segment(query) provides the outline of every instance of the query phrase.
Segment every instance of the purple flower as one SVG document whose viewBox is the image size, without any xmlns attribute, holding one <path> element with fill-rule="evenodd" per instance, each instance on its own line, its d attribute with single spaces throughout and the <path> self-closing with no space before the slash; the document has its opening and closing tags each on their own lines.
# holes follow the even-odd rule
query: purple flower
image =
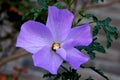
<svg viewBox="0 0 120 80">
<path fill-rule="evenodd" d="M 70 64 L 72 68 L 76 69 L 79 68 L 80 65 L 88 61 L 89 59 L 89 57 L 85 55 L 75 48 L 73 47 L 78 46 L 87 46 L 92 42 L 92 38 L 89 24 L 81 25 L 83 26 L 78 26 L 74 28 L 71 29 L 72 22 L 74 17 L 74 15 L 66 9 L 64 9 L 60 10 L 53 6 L 50 6 L 48 9 L 48 17 L 46 25 L 36 21 L 30 20 L 26 22 L 22 25 L 21 30 L 17 39 L 17 43 L 16 45 L 17 47 L 21 47 L 30 52 L 33 54 L 32 59 L 33 57 L 34 65 L 43 68 L 47 70 L 53 74 L 56 74 L 59 67 L 62 63 L 64 61 L 65 61 Z"/>
</svg>

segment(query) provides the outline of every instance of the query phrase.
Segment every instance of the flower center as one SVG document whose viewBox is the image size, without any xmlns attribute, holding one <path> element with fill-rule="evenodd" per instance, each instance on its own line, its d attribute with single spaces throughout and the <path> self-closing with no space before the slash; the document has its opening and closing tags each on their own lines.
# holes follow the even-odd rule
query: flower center
<svg viewBox="0 0 120 80">
<path fill-rule="evenodd" d="M 53 43 L 52 46 L 52 50 L 55 51 L 60 48 L 60 44 L 58 43 Z"/>
</svg>

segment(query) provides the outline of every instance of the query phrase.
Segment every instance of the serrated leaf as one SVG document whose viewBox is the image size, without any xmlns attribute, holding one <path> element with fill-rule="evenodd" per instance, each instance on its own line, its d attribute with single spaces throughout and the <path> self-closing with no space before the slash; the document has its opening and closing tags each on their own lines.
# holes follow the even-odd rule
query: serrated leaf
<svg viewBox="0 0 120 80">
<path fill-rule="evenodd" d="M 92 35 L 95 36 L 96 36 L 101 28 L 99 26 L 95 26 L 92 30 Z"/>
<path fill-rule="evenodd" d="M 108 23 L 112 21 L 113 20 L 109 17 L 108 17 L 104 20 Z"/>
<path fill-rule="evenodd" d="M 115 39 L 118 39 L 118 33 L 116 32 L 115 31 L 114 35 L 113 35 Z"/>
<path fill-rule="evenodd" d="M 106 52 L 104 48 L 100 43 L 96 42 L 94 42 L 94 49 L 99 52 L 104 53 Z"/>
<path fill-rule="evenodd" d="M 106 32 L 107 42 L 107 48 L 111 47 L 112 40 L 109 32 Z"/>
<path fill-rule="evenodd" d="M 111 23 L 112 19 L 108 17 L 106 19 L 102 20 L 98 20 L 96 16 L 92 14 L 84 14 L 84 10 L 81 9 L 79 12 L 79 13 L 82 17 L 90 19 L 88 18 L 92 18 L 93 20 L 96 24 L 94 28 L 92 30 L 92 35 L 95 36 L 97 35 L 100 29 L 103 29 L 106 35 L 106 46 L 107 48 L 111 47 L 111 44 L 113 40 L 112 41 L 113 38 L 117 39 L 118 37 L 118 32 L 116 27 L 112 26 L 111 27 L 110 21 Z M 102 47 L 100 47 L 102 51 L 100 52 L 104 52 L 104 50 L 102 50 Z M 98 2 L 98 0 L 93 0 L 96 1 Z M 105 0 L 100 0 L 103 1 Z M 98 52 L 98 49 L 97 50 Z"/>
<path fill-rule="evenodd" d="M 90 19 L 88 18 L 93 18 L 94 21 L 97 21 L 98 20 L 96 16 L 93 14 L 84 14 L 83 15 L 84 11 L 82 8 L 79 12 L 80 15 L 85 18 Z"/>
<path fill-rule="evenodd" d="M 103 53 L 105 53 L 105 50 L 103 46 L 98 46 L 94 49 L 97 51 Z"/>
<path fill-rule="evenodd" d="M 111 26 L 107 26 L 106 29 L 112 33 L 113 33 L 118 29 L 115 27 Z"/>
<path fill-rule="evenodd" d="M 89 55 L 91 60 L 95 59 L 96 57 L 95 52 L 93 51 L 97 51 L 101 53 L 105 53 L 106 52 L 104 48 L 100 43 L 95 41 L 94 39 L 93 42 L 88 46 L 80 46 L 76 47 L 77 49 L 81 51 L 82 49 L 86 50 L 86 51 Z"/>
<path fill-rule="evenodd" d="M 63 72 L 62 75 L 63 79 L 66 80 L 70 79 L 74 80 L 78 80 L 80 77 L 80 75 L 76 72 L 78 71 L 70 68 L 69 69 L 67 72 Z"/>
<path fill-rule="evenodd" d="M 112 37 L 116 39 L 118 38 L 118 32 L 116 27 L 110 25 L 111 20 L 112 22 L 111 18 L 107 17 L 109 18 L 107 18 L 103 20 L 96 20 L 95 23 L 96 21 L 96 26 L 95 27 L 97 28 L 93 28 L 93 36 L 96 36 L 100 29 L 103 29 L 106 34 L 106 39 L 107 37 L 106 44 L 107 48 L 111 47 L 112 39 Z"/>
<path fill-rule="evenodd" d="M 95 16 L 91 17 L 93 18 L 93 21 L 97 21 L 99 19 Z"/>
<path fill-rule="evenodd" d="M 84 17 L 89 19 L 90 18 L 94 16 L 93 14 L 86 14 Z"/>
</svg>

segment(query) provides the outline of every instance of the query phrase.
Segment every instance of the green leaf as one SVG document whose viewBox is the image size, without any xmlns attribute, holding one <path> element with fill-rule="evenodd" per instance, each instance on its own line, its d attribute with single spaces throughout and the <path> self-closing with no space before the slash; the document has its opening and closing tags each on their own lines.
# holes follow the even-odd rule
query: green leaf
<svg viewBox="0 0 120 80">
<path fill-rule="evenodd" d="M 83 18 L 84 16 L 84 9 L 80 9 L 79 12 L 79 16 L 80 14 Z"/>
<path fill-rule="evenodd" d="M 101 28 L 100 26 L 94 26 L 94 28 L 92 30 L 92 35 L 95 36 L 96 36 Z"/>
<path fill-rule="evenodd" d="M 78 80 L 81 76 L 76 72 L 78 71 L 70 68 L 69 69 L 67 72 L 63 72 L 62 75 L 63 79 L 61 80 L 69 80 L 67 79 L 74 80 Z"/>
<path fill-rule="evenodd" d="M 97 3 L 100 1 L 98 0 L 92 0 Z"/>
<path fill-rule="evenodd" d="M 115 39 L 118 39 L 118 32 L 115 32 L 113 35 Z"/>
<path fill-rule="evenodd" d="M 102 53 L 105 53 L 105 50 L 103 46 L 97 46 L 95 50 Z"/>
<path fill-rule="evenodd" d="M 62 8 L 62 4 L 59 2 L 57 2 L 53 5 L 59 8 Z"/>
<path fill-rule="evenodd" d="M 88 52 L 89 55 L 91 60 L 93 60 L 97 57 L 96 56 L 94 52 Z"/>
<path fill-rule="evenodd" d="M 31 9 L 30 12 L 26 13 L 23 17 L 22 20 L 34 19 L 34 21 L 37 16 L 37 14 L 41 12 L 41 9 Z"/>
<path fill-rule="evenodd" d="M 95 23 L 96 23 L 95 27 L 93 27 L 92 31 L 92 35 L 95 36 L 98 34 L 100 29 L 103 29 L 106 35 L 106 46 L 107 48 L 111 47 L 111 44 L 113 40 L 111 39 L 113 38 L 117 39 L 118 37 L 118 32 L 116 27 L 110 25 L 110 21 L 111 23 L 112 19 L 108 17 L 106 19 L 102 20 L 98 20 L 96 16 L 92 14 L 84 14 L 84 11 L 80 10 L 82 11 L 79 11 L 79 14 L 83 17 L 88 19 L 92 18 Z M 103 48 L 101 47 L 99 47 L 101 52 L 104 52 Z M 105 0 L 100 0 L 103 1 Z M 95 0 L 97 1 L 99 0 Z M 98 52 L 98 49 L 97 50 Z"/>
<path fill-rule="evenodd" d="M 51 73 L 47 73 L 43 75 L 43 78 L 51 77 L 55 75 L 49 74 Z"/>
<path fill-rule="evenodd" d="M 70 68 L 68 69 L 61 65 L 61 66 L 65 71 L 61 73 L 57 73 L 56 75 L 50 74 L 51 73 L 44 74 L 43 78 L 52 78 L 52 80 L 58 80 L 62 78 L 62 80 L 69 80 L 67 79 L 73 80 L 77 80 L 82 76 L 80 75 L 76 72 L 78 71 Z M 66 69 L 67 69 L 67 70 L 66 71 Z"/>
<path fill-rule="evenodd" d="M 53 80 L 57 80 L 60 79 L 61 75 L 62 74 L 57 73 L 59 74 L 54 75 L 50 73 L 46 73 L 48 74 L 44 74 L 43 77 L 44 78 L 53 78 Z"/>
<path fill-rule="evenodd" d="M 92 18 L 94 20 L 92 21 L 97 21 L 98 20 L 96 16 L 93 14 L 84 14 L 84 10 L 82 9 L 80 9 L 79 14 L 81 16 L 88 19 Z"/>
<path fill-rule="evenodd" d="M 27 13 L 23 16 L 22 20 L 27 21 L 25 20 L 30 20 L 30 19 L 39 21 L 43 23 L 46 23 L 47 15 L 47 9 L 32 9 L 31 11 Z M 43 16 L 41 18 L 41 15 L 45 15 Z"/>
<path fill-rule="evenodd" d="M 84 17 L 89 19 L 90 18 L 94 16 L 93 14 L 87 14 L 85 15 L 84 16 Z"/>
<path fill-rule="evenodd" d="M 100 2 L 98 1 L 104 2 L 104 0 L 92 0 L 97 3 Z"/>
<path fill-rule="evenodd" d="M 0 44 L 0 51 L 2 51 L 2 46 Z"/>
<path fill-rule="evenodd" d="M 50 0 L 37 0 L 37 1 L 40 6 L 40 8 L 45 9 L 47 9 L 48 5 L 48 2 L 49 4 Z"/>
<path fill-rule="evenodd" d="M 99 52 L 104 53 L 106 52 L 104 48 L 100 43 L 96 42 L 94 42 L 95 48 L 95 50 Z"/>
<path fill-rule="evenodd" d="M 104 0 L 100 0 L 103 2 L 104 2 Z"/>
<path fill-rule="evenodd" d="M 106 32 L 107 42 L 107 47 L 108 49 L 111 45 L 112 40 L 109 32 Z"/>
<path fill-rule="evenodd" d="M 93 51 L 97 51 L 101 53 L 105 53 L 106 52 L 104 48 L 100 43 L 96 41 L 96 38 L 95 38 L 92 43 L 88 46 L 80 46 L 76 47 L 77 49 L 81 51 L 82 49 L 86 50 L 86 51 L 90 57 L 91 61 L 92 60 L 96 58 L 96 55 L 94 54 L 97 54 Z"/>
<path fill-rule="evenodd" d="M 94 80 L 91 76 L 86 79 L 84 80 Z"/>
<path fill-rule="evenodd" d="M 31 12 L 27 13 L 22 17 L 22 20 L 25 20 L 32 19 L 33 15 L 33 13 Z"/>
<path fill-rule="evenodd" d="M 111 20 L 112 22 L 111 18 L 107 17 L 109 18 L 107 18 L 103 20 L 95 20 L 96 25 L 93 29 L 93 36 L 96 36 L 101 28 L 102 29 L 103 29 L 106 35 L 107 41 L 106 39 L 106 44 L 107 48 L 111 47 L 111 44 L 113 40 L 111 39 L 113 38 L 117 39 L 118 37 L 118 32 L 116 27 L 110 25 Z"/>
</svg>

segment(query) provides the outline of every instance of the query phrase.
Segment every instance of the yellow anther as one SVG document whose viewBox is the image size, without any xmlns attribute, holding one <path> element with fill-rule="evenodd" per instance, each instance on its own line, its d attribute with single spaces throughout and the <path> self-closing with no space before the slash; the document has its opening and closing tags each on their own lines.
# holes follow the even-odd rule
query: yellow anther
<svg viewBox="0 0 120 80">
<path fill-rule="evenodd" d="M 60 44 L 58 43 L 53 43 L 52 48 L 53 51 L 55 51 L 60 48 Z"/>
</svg>

